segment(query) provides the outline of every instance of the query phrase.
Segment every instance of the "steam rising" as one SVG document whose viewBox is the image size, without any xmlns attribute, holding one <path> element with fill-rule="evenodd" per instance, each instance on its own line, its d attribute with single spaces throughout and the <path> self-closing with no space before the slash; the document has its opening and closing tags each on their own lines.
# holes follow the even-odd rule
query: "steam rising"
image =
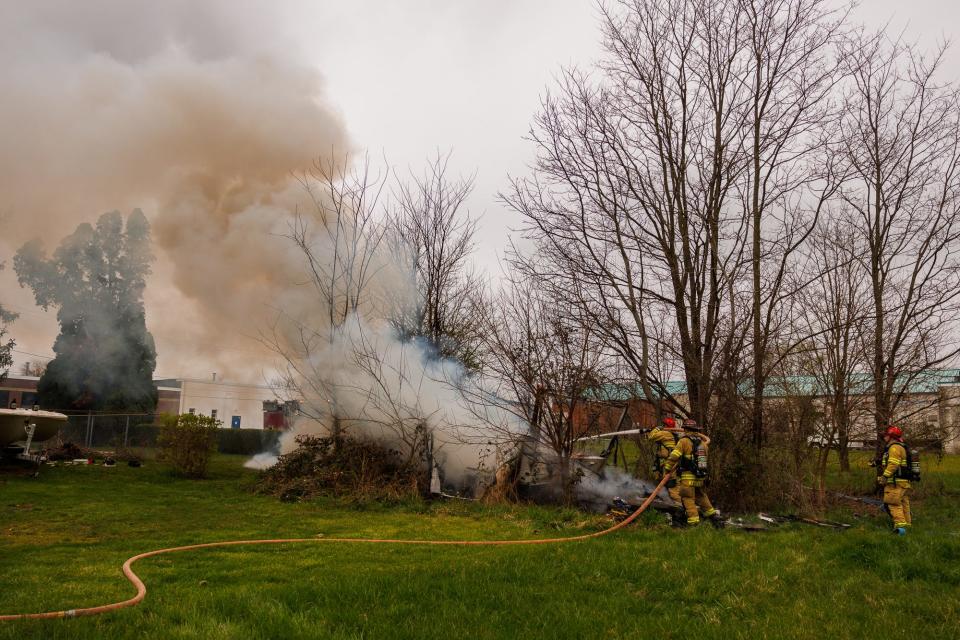
<svg viewBox="0 0 960 640">
<path fill-rule="evenodd" d="M 577 498 L 582 501 L 604 507 L 615 498 L 619 497 L 628 500 L 635 500 L 639 497 L 648 496 L 657 487 L 652 483 L 635 477 L 615 467 L 606 467 L 601 478 L 592 473 L 586 473 L 576 487 Z M 669 496 L 665 488 L 660 490 L 659 497 L 665 500 L 669 500 Z"/>
</svg>

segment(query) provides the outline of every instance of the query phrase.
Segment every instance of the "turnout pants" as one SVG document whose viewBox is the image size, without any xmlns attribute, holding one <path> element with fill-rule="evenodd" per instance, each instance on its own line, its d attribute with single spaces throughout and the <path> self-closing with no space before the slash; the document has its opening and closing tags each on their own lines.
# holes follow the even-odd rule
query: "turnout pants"
<svg viewBox="0 0 960 640">
<path fill-rule="evenodd" d="M 672 478 L 666 482 L 665 488 L 670 499 L 680 505 L 682 504 L 679 489 L 679 482 L 676 478 Z M 658 481 L 663 478 L 662 472 L 655 474 L 655 476 Z"/>
<path fill-rule="evenodd" d="M 887 507 L 895 528 L 906 527 L 910 526 L 912 523 L 908 494 L 911 487 L 900 486 L 893 484 L 884 485 L 883 498 L 883 502 Z"/>
<path fill-rule="evenodd" d="M 679 505 L 683 504 L 681 499 L 679 483 L 676 479 L 672 478 L 666 484 L 667 493 L 671 500 L 675 501 Z"/>
<path fill-rule="evenodd" d="M 716 513 L 716 509 L 712 505 L 702 485 L 694 485 L 686 481 L 681 480 L 678 487 L 679 491 L 680 500 L 687 515 L 687 524 L 698 524 L 700 521 L 700 515 L 699 511 L 702 510 L 705 517 L 711 517 Z"/>
<path fill-rule="evenodd" d="M 680 494 L 680 487 L 676 485 L 675 486 L 667 488 L 668 496 L 679 505 L 683 503 Z"/>
</svg>

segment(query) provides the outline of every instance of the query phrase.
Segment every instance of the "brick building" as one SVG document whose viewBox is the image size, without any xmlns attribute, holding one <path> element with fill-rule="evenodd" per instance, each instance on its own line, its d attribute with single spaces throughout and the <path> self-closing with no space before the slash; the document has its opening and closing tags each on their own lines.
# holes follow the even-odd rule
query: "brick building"
<svg viewBox="0 0 960 640">
<path fill-rule="evenodd" d="M 158 402 L 154 413 L 197 413 L 214 417 L 222 421 L 224 428 L 283 429 L 289 425 L 298 408 L 295 402 L 278 400 L 273 389 L 266 385 L 227 382 L 222 380 L 204 380 L 178 378 L 154 380 L 158 390 Z M 7 408 L 14 399 L 21 406 L 29 407 L 39 400 L 42 406 L 42 400 L 37 393 L 38 377 L 10 374 L 0 384 L 0 406 Z"/>
<path fill-rule="evenodd" d="M 590 395 L 589 399 L 577 403 L 573 416 L 573 421 L 576 437 L 637 428 L 649 428 L 656 425 L 657 407 L 645 399 L 640 389 L 626 385 L 606 385 Z"/>
</svg>

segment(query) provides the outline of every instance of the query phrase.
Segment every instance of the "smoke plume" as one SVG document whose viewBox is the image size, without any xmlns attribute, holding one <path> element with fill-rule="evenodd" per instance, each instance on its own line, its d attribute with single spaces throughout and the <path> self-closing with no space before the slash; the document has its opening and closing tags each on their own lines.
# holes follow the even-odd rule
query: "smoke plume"
<svg viewBox="0 0 960 640">
<path fill-rule="evenodd" d="M 158 372 L 200 377 L 215 369 L 226 379 L 255 380 L 271 370 L 275 354 L 253 339 L 281 311 L 288 324 L 278 326 L 276 346 L 307 368 L 297 387 L 314 420 L 301 420 L 282 444 L 289 450 L 297 433 L 328 431 L 332 415 L 346 416 L 353 431 L 401 445 L 408 429 L 420 425 L 435 432 L 436 455 L 450 481 L 460 481 L 491 456 L 480 423 L 453 389 L 461 374 L 454 363 L 436 361 L 417 343 L 401 343 L 377 314 L 354 317 L 333 336 L 309 280 L 303 253 L 286 237 L 296 212 L 310 211 L 312 203 L 295 177 L 318 157 L 343 158 L 350 148 L 342 121 L 325 101 L 322 78 L 289 45 L 269 3 L 175 0 L 146 4 L 119 0 L 43 1 L 0 5 L 0 81 L 5 90 L 0 112 L 0 212 L 5 215 L 0 258 L 12 255 L 21 244 L 39 237 L 49 250 L 81 223 L 94 220 L 105 211 L 141 208 L 151 221 L 157 259 L 145 291 L 146 322 L 157 342 Z M 40 349 L 52 343 L 56 323 L 33 306 L 29 291 L 18 289 L 9 270 L 2 272 L 5 302 L 32 316 L 15 327 L 21 346 Z M 403 270 L 386 255 L 379 255 L 373 292 L 405 293 Z M 302 323 L 327 340 L 324 349 L 299 355 L 290 351 Z M 334 250 L 321 233 L 311 239 L 321 262 Z M 463 432 L 474 442 L 463 446 Z"/>
<path fill-rule="evenodd" d="M 173 1 L 147 4 L 103 0 L 79 3 L 61 2 L 4 3 L 0 8 L 0 81 L 5 89 L 0 111 L 0 214 L 4 219 L 0 259 L 8 259 L 22 243 L 40 236 L 50 248 L 75 228 L 109 210 L 142 208 L 153 225 L 158 261 L 146 290 L 147 321 L 158 342 L 159 371 L 205 377 L 214 366 L 227 378 L 260 378 L 267 352 L 249 337 L 281 298 L 300 299 L 291 293 L 302 280 L 302 264 L 282 237 L 292 213 L 304 197 L 291 178 L 319 155 L 346 152 L 349 144 L 341 120 L 324 101 L 322 77 L 292 53 L 266 3 Z M 38 312 L 27 291 L 18 288 L 9 269 L 1 272 L 5 303 L 30 315 L 13 327 L 22 349 L 44 349 L 56 333 L 54 318 Z"/>
</svg>

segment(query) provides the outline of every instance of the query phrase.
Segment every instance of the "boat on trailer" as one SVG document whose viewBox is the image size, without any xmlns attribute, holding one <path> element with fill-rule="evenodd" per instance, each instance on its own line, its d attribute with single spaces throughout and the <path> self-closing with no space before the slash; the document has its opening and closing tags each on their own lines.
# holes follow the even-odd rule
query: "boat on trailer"
<svg viewBox="0 0 960 640">
<path fill-rule="evenodd" d="M 32 444 L 46 441 L 56 435 L 67 423 L 67 416 L 61 413 L 40 410 L 20 409 L 0 409 L 0 449 L 13 453 L 19 458 L 34 461 L 35 456 L 31 456 L 30 451 Z"/>
</svg>

